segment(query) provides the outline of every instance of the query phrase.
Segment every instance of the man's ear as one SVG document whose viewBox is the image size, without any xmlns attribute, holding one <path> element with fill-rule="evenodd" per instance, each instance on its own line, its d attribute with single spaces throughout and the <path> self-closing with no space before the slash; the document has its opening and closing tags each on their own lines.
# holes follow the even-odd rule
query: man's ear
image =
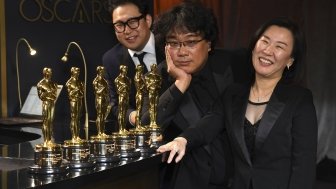
<svg viewBox="0 0 336 189">
<path fill-rule="evenodd" d="M 151 15 L 149 14 L 147 14 L 145 18 L 146 21 L 149 28 L 151 28 L 153 20 Z"/>
</svg>

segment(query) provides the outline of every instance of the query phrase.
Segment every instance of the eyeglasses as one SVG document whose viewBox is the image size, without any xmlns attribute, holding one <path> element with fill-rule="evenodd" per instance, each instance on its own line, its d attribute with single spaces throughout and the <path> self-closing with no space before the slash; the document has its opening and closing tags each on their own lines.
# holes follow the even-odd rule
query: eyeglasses
<svg viewBox="0 0 336 189">
<path fill-rule="evenodd" d="M 144 19 L 145 15 L 141 15 L 138 17 L 134 17 L 129 19 L 125 22 L 119 21 L 115 23 L 113 23 L 114 28 L 117 33 L 121 33 L 125 31 L 126 25 L 131 29 L 137 29 L 139 26 L 139 22 L 143 17 Z"/>
<path fill-rule="evenodd" d="M 175 41 L 168 41 L 165 43 L 173 49 L 178 49 L 182 47 L 182 46 L 190 49 L 194 48 L 197 44 L 203 40 L 205 39 L 201 39 L 199 40 L 189 40 L 181 42 Z"/>
</svg>

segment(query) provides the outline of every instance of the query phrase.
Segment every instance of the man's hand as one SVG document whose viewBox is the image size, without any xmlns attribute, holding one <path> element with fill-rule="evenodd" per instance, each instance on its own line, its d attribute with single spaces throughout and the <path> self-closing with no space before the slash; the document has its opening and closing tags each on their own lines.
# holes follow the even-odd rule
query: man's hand
<svg viewBox="0 0 336 189">
<path fill-rule="evenodd" d="M 131 124 L 131 125 L 135 126 L 136 116 L 136 111 L 132 111 L 129 116 L 129 121 Z"/>
<path fill-rule="evenodd" d="M 167 163 L 171 163 L 175 155 L 177 154 L 177 158 L 176 156 L 175 161 L 177 163 L 182 159 L 185 154 L 186 147 L 187 143 L 187 141 L 185 138 L 181 137 L 177 137 L 172 141 L 164 145 L 160 146 L 156 151 L 161 153 L 170 151 L 169 156 L 167 162 Z"/>
<path fill-rule="evenodd" d="M 171 57 L 169 50 L 169 46 L 166 46 L 165 49 L 166 58 L 167 66 L 167 71 L 171 77 L 175 78 L 175 84 L 178 89 L 183 93 L 187 90 L 190 84 L 192 78 L 191 74 L 186 73 L 184 70 L 176 66 L 175 65 Z"/>
</svg>

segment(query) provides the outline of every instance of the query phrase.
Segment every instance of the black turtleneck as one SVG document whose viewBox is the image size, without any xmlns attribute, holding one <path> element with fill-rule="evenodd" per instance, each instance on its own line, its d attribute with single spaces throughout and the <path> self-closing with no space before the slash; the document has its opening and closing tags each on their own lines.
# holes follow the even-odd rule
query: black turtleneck
<svg viewBox="0 0 336 189">
<path fill-rule="evenodd" d="M 201 114 L 202 114 L 203 117 L 211 107 L 212 103 L 215 99 L 214 99 L 218 92 L 214 81 L 212 73 L 209 66 L 206 64 L 202 70 L 196 74 L 193 74 L 192 77 L 191 83 L 188 90 L 187 90 L 191 95 Z"/>
</svg>

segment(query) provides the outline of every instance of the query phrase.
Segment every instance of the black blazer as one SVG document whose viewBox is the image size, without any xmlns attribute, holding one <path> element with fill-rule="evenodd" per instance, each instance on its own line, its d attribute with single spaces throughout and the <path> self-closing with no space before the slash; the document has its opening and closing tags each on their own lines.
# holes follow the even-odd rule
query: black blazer
<svg viewBox="0 0 336 189">
<path fill-rule="evenodd" d="M 205 142 L 209 142 L 225 124 L 230 137 L 230 141 L 234 159 L 234 178 L 233 189 L 249 189 L 252 183 L 253 189 L 312 189 L 314 185 L 317 142 L 317 120 L 311 92 L 309 90 L 296 86 L 292 86 L 278 83 L 265 110 L 258 129 L 255 142 L 255 156 L 254 162 L 252 162 L 245 143 L 243 126 L 249 93 L 249 86 L 242 86 L 236 85 L 229 87 L 222 99 L 223 104 L 218 106 L 214 112 L 202 120 L 203 124 L 211 120 L 212 126 L 205 135 L 200 127 L 188 132 L 185 135 L 191 147 Z"/>
<path fill-rule="evenodd" d="M 226 168 L 228 172 L 231 159 L 227 135 L 224 133 L 215 139 L 211 145 L 205 145 L 200 148 L 195 149 L 186 154 L 185 156 L 175 169 L 171 188 L 198 188 L 202 189 L 209 188 L 213 186 L 223 187 L 227 185 L 228 181 L 228 173 L 222 170 Z M 159 65 L 160 72 L 163 78 L 162 93 L 159 100 L 157 118 L 157 122 L 164 131 L 164 140 L 169 141 L 176 137 L 189 127 L 193 127 L 203 116 L 200 112 L 199 107 L 194 104 L 190 99 L 186 97 L 187 93 L 182 94 L 176 87 L 172 78 L 170 78 L 167 72 L 166 63 Z M 248 72 L 246 67 L 247 61 L 244 51 L 232 51 L 232 52 L 216 49 L 209 56 L 207 64 L 210 68 L 214 83 L 213 87 L 209 89 L 214 97 L 218 98 L 225 88 L 234 81 L 246 81 L 248 77 Z M 213 98 L 205 97 L 206 100 L 213 101 Z M 150 122 L 143 119 L 143 123 Z M 144 115 L 143 118 L 148 118 L 149 116 Z"/>
<path fill-rule="evenodd" d="M 128 52 L 128 49 L 119 43 L 112 48 L 106 52 L 103 56 L 103 65 L 106 71 L 106 78 L 109 84 L 111 101 L 112 106 L 111 113 L 114 119 L 117 119 L 118 111 L 118 97 L 114 82 L 115 78 L 119 75 L 120 71 L 120 65 L 126 65 L 128 68 L 127 76 L 133 81 L 135 74 L 135 65 L 131 57 Z M 135 110 L 135 95 L 136 91 L 135 87 L 134 82 L 132 82 L 130 91 L 129 102 L 129 107 L 125 116 L 126 116 L 127 123 L 126 128 L 134 127 L 128 121 L 130 113 Z M 165 56 L 156 48 L 156 55 L 157 63 L 162 62 Z"/>
</svg>

